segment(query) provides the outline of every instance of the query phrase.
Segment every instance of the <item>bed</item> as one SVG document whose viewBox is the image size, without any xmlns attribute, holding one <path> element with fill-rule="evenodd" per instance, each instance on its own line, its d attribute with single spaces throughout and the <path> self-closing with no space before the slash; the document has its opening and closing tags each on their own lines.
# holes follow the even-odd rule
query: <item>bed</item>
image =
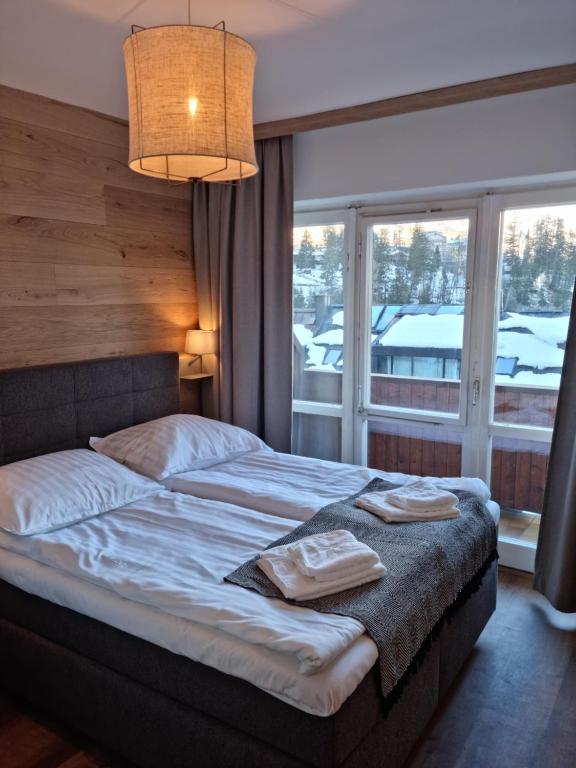
<svg viewBox="0 0 576 768">
<path fill-rule="evenodd" d="M 396 704 L 383 717 L 372 645 L 360 634 L 324 670 L 304 679 L 269 648 L 233 642 L 225 653 L 215 647 L 223 640 L 218 628 L 207 628 L 201 638 L 188 636 L 184 617 L 160 617 L 154 607 L 110 594 L 96 584 L 74 582 L 73 577 L 60 572 L 55 580 L 47 576 L 49 564 L 30 560 L 25 548 L 19 553 L 1 549 L 0 632 L 3 654 L 2 686 L 27 698 L 142 766 L 379 766 L 383 768 L 401 765 L 459 670 L 495 607 L 496 567 L 492 563 L 475 592 L 459 606 L 431 644 L 421 666 L 405 686 Z M 178 412 L 178 360 L 176 354 L 161 354 L 0 372 L 0 464 L 64 449 L 86 447 L 89 436 L 103 434 Z M 243 506 L 229 510 L 230 501 L 189 489 L 197 497 L 194 515 L 217 504 L 248 527 L 257 504 L 228 489 Z M 276 515 L 268 509 L 269 540 L 298 522 L 298 513 Z M 190 524 L 190 506 L 165 490 L 165 505 L 182 504 L 184 525 Z M 258 664 L 263 670 L 259 686 L 247 673 Z M 333 631 L 351 631 L 340 623 Z"/>
</svg>

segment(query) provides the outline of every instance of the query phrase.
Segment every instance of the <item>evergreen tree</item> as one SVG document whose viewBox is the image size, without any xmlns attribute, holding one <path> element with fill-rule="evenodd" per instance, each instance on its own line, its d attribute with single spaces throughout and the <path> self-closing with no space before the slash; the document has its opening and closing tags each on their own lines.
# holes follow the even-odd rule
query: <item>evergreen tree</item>
<svg viewBox="0 0 576 768">
<path fill-rule="evenodd" d="M 372 300 L 374 305 L 391 303 L 390 299 L 394 275 L 394 266 L 391 261 L 392 248 L 390 244 L 387 229 L 380 232 L 374 232 L 373 239 L 372 294 Z"/>
<path fill-rule="evenodd" d="M 435 252 L 426 233 L 420 224 L 415 224 L 408 253 L 408 264 L 411 286 L 410 297 L 412 301 L 420 303 L 430 303 L 432 300 L 434 276 L 440 261 L 438 251 L 438 265 L 435 256 Z"/>
<path fill-rule="evenodd" d="M 343 302 L 342 259 L 344 251 L 344 238 L 342 229 L 331 226 L 324 228 L 323 239 L 323 243 L 321 259 L 321 278 L 326 288 L 326 292 L 330 298 L 330 304 L 341 303 Z"/>
<path fill-rule="evenodd" d="M 512 312 L 518 310 L 518 299 L 519 295 L 522 291 L 521 287 L 523 262 L 520 253 L 521 232 L 519 226 L 517 218 L 513 218 L 508 224 L 504 233 L 503 252 L 502 297 L 502 310 Z"/>
<path fill-rule="evenodd" d="M 295 267 L 299 270 L 305 272 L 309 272 L 313 270 L 315 266 L 316 256 L 316 248 L 309 230 L 305 229 L 303 233 L 299 249 L 294 258 Z"/>
</svg>

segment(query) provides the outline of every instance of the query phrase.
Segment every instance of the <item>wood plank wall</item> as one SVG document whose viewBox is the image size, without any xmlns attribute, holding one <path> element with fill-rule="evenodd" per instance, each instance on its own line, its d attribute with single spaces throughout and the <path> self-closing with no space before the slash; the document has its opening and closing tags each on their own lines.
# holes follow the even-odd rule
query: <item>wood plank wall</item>
<svg viewBox="0 0 576 768">
<path fill-rule="evenodd" d="M 126 124 L 115 119 L 0 85 L 0 368 L 164 350 L 183 351 L 185 329 L 197 326 L 196 289 L 190 251 L 190 189 L 186 186 L 172 186 L 134 173 L 126 166 L 128 139 Z"/>
</svg>

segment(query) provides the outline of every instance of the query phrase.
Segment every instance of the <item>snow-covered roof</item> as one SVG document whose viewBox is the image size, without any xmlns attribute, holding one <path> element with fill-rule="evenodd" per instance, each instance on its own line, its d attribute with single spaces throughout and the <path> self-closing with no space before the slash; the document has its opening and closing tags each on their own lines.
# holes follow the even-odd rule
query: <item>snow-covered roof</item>
<svg viewBox="0 0 576 768">
<path fill-rule="evenodd" d="M 323 366 L 323 362 L 326 351 L 324 347 L 315 345 L 314 343 L 309 343 L 307 346 L 307 356 L 306 365 L 311 366 L 318 367 Z M 333 365 L 328 367 L 333 368 Z"/>
<path fill-rule="evenodd" d="M 524 328 L 537 337 L 543 340 L 547 343 L 552 343 L 556 344 L 565 342 L 567 337 L 569 320 L 569 315 L 552 317 L 528 315 L 516 313 L 510 313 L 509 317 L 499 322 L 499 330 L 503 330 L 517 328 Z"/>
<path fill-rule="evenodd" d="M 301 272 L 295 272 L 293 279 L 293 283 L 295 287 L 299 287 L 306 286 L 324 288 L 324 283 L 320 277 L 309 274 L 305 274 Z"/>
<path fill-rule="evenodd" d="M 464 317 L 460 315 L 435 315 L 424 314 L 420 315 L 406 315 L 398 319 L 378 340 L 378 345 L 388 347 L 417 348 L 458 349 L 462 347 Z"/>
<path fill-rule="evenodd" d="M 342 310 L 335 312 L 331 319 L 332 324 L 335 325 L 339 326 L 343 326 L 344 322 L 344 312 L 345 311 Z"/>
<path fill-rule="evenodd" d="M 514 377 L 501 374 L 495 374 L 495 383 L 498 385 L 529 385 L 541 387 L 559 388 L 561 376 L 561 373 L 536 373 L 532 371 L 519 371 Z"/>
<path fill-rule="evenodd" d="M 319 344 L 333 346 L 343 346 L 343 328 L 338 328 L 326 331 L 318 336 L 314 337 L 314 343 Z"/>
<path fill-rule="evenodd" d="M 556 346 L 555 342 L 548 342 L 530 333 L 525 333 L 510 331 L 498 332 L 497 339 L 497 356 L 507 358 L 517 358 L 518 365 L 541 370 L 549 368 L 561 368 L 563 364 L 564 351 Z"/>
<path fill-rule="evenodd" d="M 306 346 L 311 340 L 313 336 L 313 332 L 304 325 L 302 324 L 293 324 L 293 333 L 296 338 L 301 345 Z"/>
</svg>

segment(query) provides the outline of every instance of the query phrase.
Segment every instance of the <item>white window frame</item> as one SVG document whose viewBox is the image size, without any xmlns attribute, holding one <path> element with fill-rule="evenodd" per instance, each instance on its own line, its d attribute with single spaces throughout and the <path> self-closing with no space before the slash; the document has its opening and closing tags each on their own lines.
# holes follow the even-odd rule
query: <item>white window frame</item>
<svg viewBox="0 0 576 768">
<path fill-rule="evenodd" d="M 507 190 L 466 195 L 455 199 L 435 198 L 390 204 L 353 204 L 348 209 L 327 207 L 312 210 L 310 205 L 299 206 L 295 214 L 295 226 L 345 223 L 347 248 L 344 299 L 345 320 L 344 335 L 344 354 L 347 361 L 342 374 L 342 405 L 293 401 L 293 411 L 342 418 L 342 460 L 367 465 L 368 421 L 377 421 L 391 425 L 423 423 L 442 426 L 443 431 L 460 433 L 462 440 L 462 473 L 482 477 L 490 484 L 492 441 L 496 436 L 550 444 L 553 430 L 549 428 L 497 422 L 493 421 L 495 356 L 501 268 L 502 212 L 507 209 L 576 204 L 576 186 L 553 187 Z M 369 226 L 374 223 L 454 218 L 463 215 L 470 216 L 467 285 L 472 288 L 466 305 L 463 350 L 461 365 L 461 399 L 459 415 L 387 406 L 366 405 L 363 393 L 370 381 L 370 357 L 371 307 L 370 276 L 363 250 Z M 500 537 L 500 558 L 508 565 L 525 570 L 534 570 L 535 545 Z M 479 386 L 479 404 L 473 405 L 469 395 L 475 379 Z"/>
<path fill-rule="evenodd" d="M 340 208 L 330 210 L 294 212 L 294 227 L 326 226 L 343 224 L 345 228 L 345 251 L 343 263 L 343 302 L 344 316 L 343 339 L 343 363 L 341 375 L 342 379 L 342 400 L 341 404 L 316 402 L 292 398 L 292 412 L 336 418 L 341 420 L 341 443 L 340 447 L 341 461 L 349 463 L 353 461 L 353 432 L 354 342 L 354 319 L 355 247 L 355 229 L 356 219 L 354 209 Z"/>
</svg>

